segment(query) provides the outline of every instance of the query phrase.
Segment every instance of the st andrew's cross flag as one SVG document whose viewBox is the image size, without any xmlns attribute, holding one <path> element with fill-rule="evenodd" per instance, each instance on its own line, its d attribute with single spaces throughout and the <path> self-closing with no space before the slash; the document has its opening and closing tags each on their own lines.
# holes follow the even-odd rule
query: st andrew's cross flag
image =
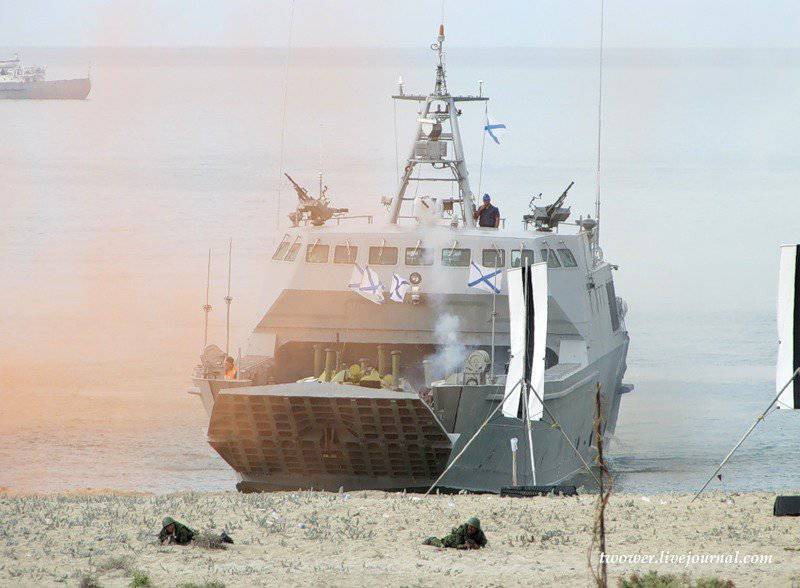
<svg viewBox="0 0 800 588">
<path fill-rule="evenodd" d="M 354 269 L 348 284 L 348 288 L 371 301 L 377 304 L 382 304 L 384 301 L 384 286 L 377 273 L 368 266 L 362 268 L 359 264 L 354 264 Z"/>
<path fill-rule="evenodd" d="M 479 265 L 475 262 L 471 262 L 468 286 L 486 291 L 495 294 L 499 294 L 502 288 L 502 282 L 503 268 L 489 268 Z"/>
</svg>

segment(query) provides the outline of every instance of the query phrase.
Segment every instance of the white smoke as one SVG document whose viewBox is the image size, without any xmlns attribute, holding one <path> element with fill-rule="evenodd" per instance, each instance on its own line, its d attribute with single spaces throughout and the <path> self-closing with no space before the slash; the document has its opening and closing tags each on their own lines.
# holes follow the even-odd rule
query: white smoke
<svg viewBox="0 0 800 588">
<path fill-rule="evenodd" d="M 438 346 L 437 353 L 426 357 L 426 375 L 429 381 L 441 379 L 451 374 L 462 370 L 467 350 L 460 340 L 460 318 L 456 315 L 444 313 L 438 316 L 434 331 L 435 336 Z"/>
</svg>

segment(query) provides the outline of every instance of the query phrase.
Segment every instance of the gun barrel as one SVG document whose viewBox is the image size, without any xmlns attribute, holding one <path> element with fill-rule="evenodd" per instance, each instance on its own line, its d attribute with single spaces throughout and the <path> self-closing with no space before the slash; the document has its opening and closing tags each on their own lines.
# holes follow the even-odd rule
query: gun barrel
<svg viewBox="0 0 800 588">
<path fill-rule="evenodd" d="M 300 187 L 293 179 L 288 173 L 284 172 L 285 177 L 292 183 L 292 185 L 298 188 Z"/>
<path fill-rule="evenodd" d="M 308 195 L 307 190 L 298 184 L 288 173 L 284 172 L 284 174 L 293 186 L 298 196 L 302 202 L 311 202 L 313 199 Z"/>
</svg>

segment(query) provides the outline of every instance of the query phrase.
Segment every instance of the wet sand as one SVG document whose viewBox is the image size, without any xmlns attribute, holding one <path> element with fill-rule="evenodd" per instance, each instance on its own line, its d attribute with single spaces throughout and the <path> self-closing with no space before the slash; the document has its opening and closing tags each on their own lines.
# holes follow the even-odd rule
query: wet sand
<svg viewBox="0 0 800 588">
<path fill-rule="evenodd" d="M 591 586 L 592 581 L 586 564 L 596 497 L 515 499 L 492 496 L 422 496 L 371 492 L 331 493 L 305 492 L 243 495 L 236 493 L 185 493 L 162 495 L 93 491 L 40 495 L 22 495 L 0 490 L 0 586 L 76 585 L 89 574 L 103 586 L 127 586 L 136 572 L 145 572 L 155 587 L 215 581 L 228 586 L 276 585 L 395 586 L 472 585 L 476 586 L 557 585 Z M 691 505 L 689 495 L 613 495 L 607 511 L 609 555 L 687 555 L 720 554 L 740 557 L 740 563 L 632 563 L 608 565 L 612 580 L 631 572 L 687 573 L 692 578 L 715 576 L 733 580 L 737 586 L 786 585 L 800 581 L 799 519 L 772 517 L 773 494 L 757 493 L 726 496 L 712 492 Z M 227 530 L 237 543 L 225 551 L 193 546 L 159 546 L 155 539 L 162 517 L 168 514 L 200 530 Z M 490 544 L 481 551 L 439 550 L 421 545 L 424 537 L 443 534 L 473 514 L 481 519 Z M 745 555 L 772 555 L 772 563 L 744 564 Z"/>
</svg>

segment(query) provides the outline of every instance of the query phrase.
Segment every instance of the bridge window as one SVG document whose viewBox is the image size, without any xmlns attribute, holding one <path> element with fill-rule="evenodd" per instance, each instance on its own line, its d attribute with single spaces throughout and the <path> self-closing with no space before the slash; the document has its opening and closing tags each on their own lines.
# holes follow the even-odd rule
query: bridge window
<svg viewBox="0 0 800 588">
<path fill-rule="evenodd" d="M 299 239 L 298 239 L 293 242 L 286 255 L 283 259 L 285 261 L 294 261 L 298 254 L 299 250 L 301 246 Z"/>
<path fill-rule="evenodd" d="M 535 255 L 533 250 L 527 249 L 520 250 L 511 250 L 511 267 L 520 267 L 523 263 L 527 266 L 533 265 L 535 262 Z"/>
<path fill-rule="evenodd" d="M 566 248 L 559 248 L 558 251 L 559 256 L 564 267 L 576 267 L 577 263 L 570 249 Z"/>
<path fill-rule="evenodd" d="M 273 260 L 278 260 L 283 258 L 289 248 L 290 244 L 290 240 L 288 236 L 285 236 L 284 238 L 277 248 L 272 257 Z"/>
<path fill-rule="evenodd" d="M 398 258 L 398 248 L 394 247 L 369 247 L 369 265 L 396 265 Z"/>
<path fill-rule="evenodd" d="M 313 263 L 327 263 L 329 256 L 329 252 L 330 246 L 317 243 L 307 245 L 306 262 Z"/>
<path fill-rule="evenodd" d="M 358 246 L 340 245 L 336 245 L 334 252 L 334 257 L 333 262 L 340 264 L 350 264 L 355 263 L 357 256 Z"/>
<path fill-rule="evenodd" d="M 542 260 L 547 262 L 548 268 L 557 268 L 561 267 L 561 265 L 554 251 L 552 255 L 547 255 L 553 250 L 547 249 L 541 249 Z"/>
<path fill-rule="evenodd" d="M 429 248 L 415 247 L 410 247 L 405 249 L 405 264 L 411 266 L 429 266 L 433 265 L 434 257 L 434 250 Z"/>
<path fill-rule="evenodd" d="M 482 252 L 482 265 L 486 267 L 505 267 L 505 251 L 500 249 L 496 249 L 484 249 Z"/>
<path fill-rule="evenodd" d="M 463 248 L 447 248 L 442 250 L 442 263 L 444 266 L 457 267 L 467 267 L 470 265 L 471 255 L 471 250 Z"/>
</svg>

